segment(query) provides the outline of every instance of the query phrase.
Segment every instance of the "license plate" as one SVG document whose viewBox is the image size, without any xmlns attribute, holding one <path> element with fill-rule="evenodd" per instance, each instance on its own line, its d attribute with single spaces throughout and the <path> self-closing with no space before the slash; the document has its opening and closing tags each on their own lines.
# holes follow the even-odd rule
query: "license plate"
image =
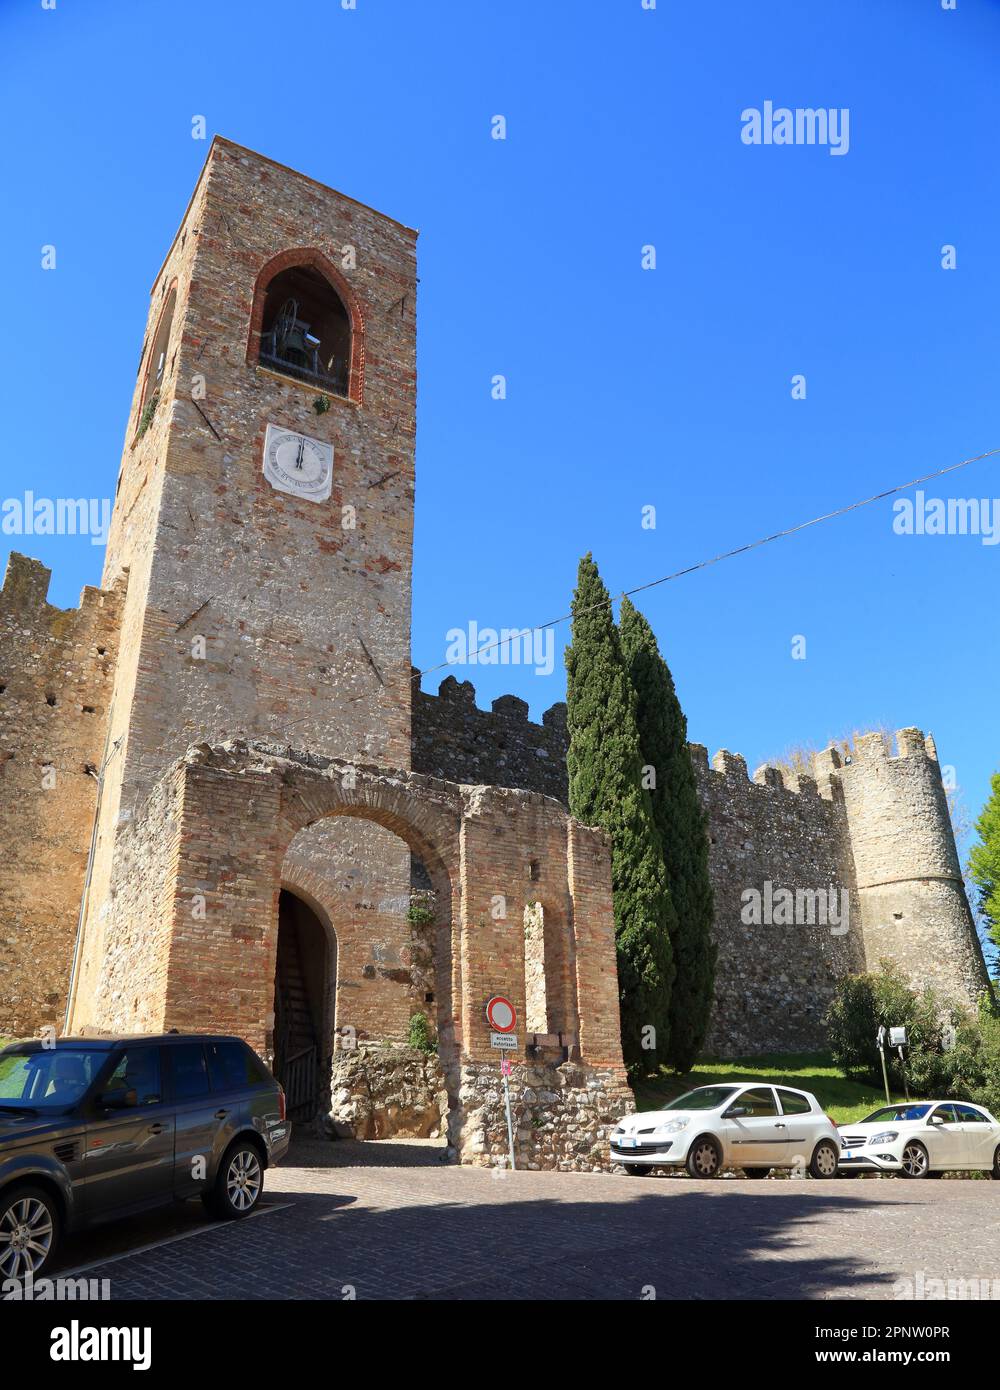
<svg viewBox="0 0 1000 1390">
<path fill-rule="evenodd" d="M 624 1137 L 621 1142 L 623 1147 L 633 1149 L 637 1147 L 638 1142 L 636 1138 L 632 1137 Z"/>
</svg>

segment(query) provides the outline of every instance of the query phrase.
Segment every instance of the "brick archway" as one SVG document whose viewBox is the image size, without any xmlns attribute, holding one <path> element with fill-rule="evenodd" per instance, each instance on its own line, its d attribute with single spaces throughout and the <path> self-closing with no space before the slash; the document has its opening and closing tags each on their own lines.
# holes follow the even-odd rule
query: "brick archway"
<svg viewBox="0 0 1000 1390">
<path fill-rule="evenodd" d="M 580 1136 L 599 1135 L 629 1101 L 621 1055 L 609 851 L 604 835 L 573 820 L 559 803 L 536 793 L 454 784 L 414 773 L 361 766 L 273 745 L 234 742 L 196 746 L 163 777 L 137 818 L 135 833 L 143 845 L 145 870 L 127 901 L 119 900 L 108 932 L 106 988 L 93 999 L 93 1023 L 120 1029 L 121 1000 L 142 980 L 143 1015 L 129 1017 L 129 1025 L 237 1033 L 263 1051 L 273 1004 L 279 899 L 289 845 L 299 833 L 331 817 L 361 818 L 391 831 L 412 847 L 447 900 L 438 927 L 439 978 L 448 982 L 441 1055 L 450 1105 L 448 1134 L 454 1151 L 467 1161 L 494 1162 L 506 1149 L 506 1126 L 497 1107 L 497 1053 L 492 1047 L 484 1004 L 496 992 L 512 998 L 522 1023 L 513 1060 L 524 1092 L 521 1147 L 545 1166 L 598 1167 L 608 1156 Z M 523 1030 L 526 994 L 523 911 L 536 898 L 559 912 L 559 969 L 570 977 L 578 1045 L 565 1064 L 537 1055 Z M 558 1095 L 558 1125 L 549 1111 Z"/>
</svg>

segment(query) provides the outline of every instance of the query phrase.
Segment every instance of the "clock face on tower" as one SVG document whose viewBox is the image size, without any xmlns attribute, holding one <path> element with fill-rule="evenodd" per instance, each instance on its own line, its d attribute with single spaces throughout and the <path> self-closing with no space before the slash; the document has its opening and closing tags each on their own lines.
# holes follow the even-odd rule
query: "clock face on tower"
<svg viewBox="0 0 1000 1390">
<path fill-rule="evenodd" d="M 268 423 L 265 437 L 263 467 L 264 475 L 274 489 L 318 503 L 330 497 L 332 488 L 333 454 L 332 445 L 278 425 Z"/>
</svg>

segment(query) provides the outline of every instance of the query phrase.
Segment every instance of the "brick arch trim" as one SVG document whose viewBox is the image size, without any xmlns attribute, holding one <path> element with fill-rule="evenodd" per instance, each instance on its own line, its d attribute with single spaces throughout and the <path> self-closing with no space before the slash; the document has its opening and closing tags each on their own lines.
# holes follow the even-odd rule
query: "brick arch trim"
<svg viewBox="0 0 1000 1390">
<path fill-rule="evenodd" d="M 149 382 L 154 348 L 168 310 L 176 318 L 178 303 L 178 277 L 175 276 L 165 287 L 153 331 L 147 338 L 143 347 L 143 360 L 141 366 L 142 383 L 137 402 L 136 423 L 147 401 L 149 392 Z M 170 336 L 167 344 L 177 343 L 176 323 L 172 321 L 170 327 Z"/>
<path fill-rule="evenodd" d="M 434 794 L 433 790 L 421 784 L 429 780 L 412 773 L 389 773 L 332 761 L 326 774 L 318 775 L 309 768 L 298 769 L 283 778 L 281 808 L 286 847 L 299 831 L 326 817 L 344 816 L 363 819 L 382 826 L 403 840 L 424 863 L 433 880 L 444 876 L 453 897 L 457 897 L 459 881 L 461 806 Z M 344 786 L 345 773 L 351 772 L 354 786 Z"/>
<path fill-rule="evenodd" d="M 366 328 L 364 312 L 359 297 L 343 275 L 322 251 L 314 247 L 288 248 L 272 257 L 260 270 L 255 281 L 249 326 L 246 358 L 248 365 L 254 366 L 258 363 L 265 302 L 268 288 L 275 277 L 284 270 L 299 266 L 309 267 L 319 272 L 339 296 L 348 314 L 351 327 L 351 358 L 348 383 L 348 398 L 359 405 L 363 404 L 366 345 Z"/>
</svg>

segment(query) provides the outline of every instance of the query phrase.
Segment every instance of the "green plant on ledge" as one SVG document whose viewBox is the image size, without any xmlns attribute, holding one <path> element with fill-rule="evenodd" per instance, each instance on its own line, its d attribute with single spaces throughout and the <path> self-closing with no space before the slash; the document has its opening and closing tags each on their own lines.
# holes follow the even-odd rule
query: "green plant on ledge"
<svg viewBox="0 0 1000 1390">
<path fill-rule="evenodd" d="M 322 394 L 313 399 L 313 409 L 317 415 L 321 415 L 329 411 L 331 404 L 330 399 L 326 394 Z"/>
<path fill-rule="evenodd" d="M 408 1040 L 410 1047 L 430 1055 L 437 1052 L 437 1042 L 431 1037 L 427 1017 L 420 1011 L 411 1016 L 409 1027 Z"/>
<path fill-rule="evenodd" d="M 427 925 L 433 922 L 435 914 L 432 909 L 421 904 L 411 904 L 407 912 L 407 917 L 409 922 L 414 925 Z"/>
<path fill-rule="evenodd" d="M 137 439 L 142 438 L 149 428 L 152 422 L 160 397 L 159 389 L 153 392 L 142 411 L 136 435 Z"/>
</svg>

